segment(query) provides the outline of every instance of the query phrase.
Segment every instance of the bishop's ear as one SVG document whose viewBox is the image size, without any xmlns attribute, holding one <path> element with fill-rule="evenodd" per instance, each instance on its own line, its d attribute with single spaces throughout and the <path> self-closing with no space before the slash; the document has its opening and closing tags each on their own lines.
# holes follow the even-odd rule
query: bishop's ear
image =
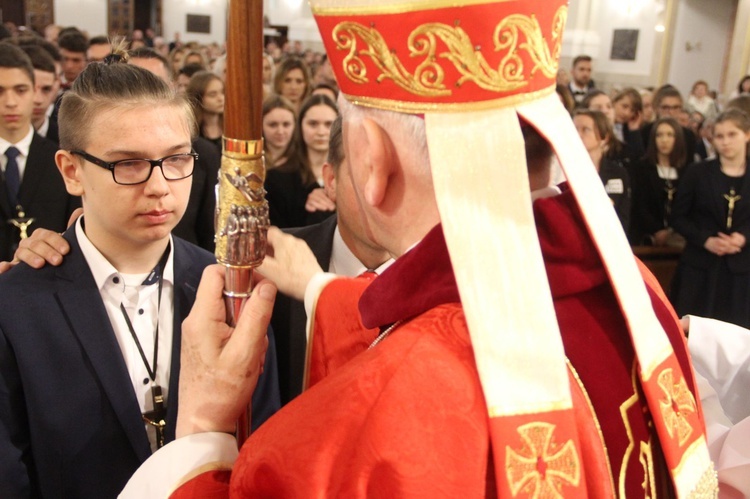
<svg viewBox="0 0 750 499">
<path fill-rule="evenodd" d="M 385 198 L 389 186 L 389 182 L 398 167 L 398 158 L 389 135 L 379 124 L 367 118 L 363 118 L 362 123 L 366 135 L 370 162 L 368 172 L 368 176 L 364 191 L 364 196 L 367 203 L 373 206 L 379 206 Z"/>
<path fill-rule="evenodd" d="M 55 156 L 56 165 L 65 183 L 68 193 L 75 196 L 83 196 L 83 187 L 80 181 L 81 166 L 79 160 L 69 152 L 64 150 L 58 150 Z"/>
</svg>

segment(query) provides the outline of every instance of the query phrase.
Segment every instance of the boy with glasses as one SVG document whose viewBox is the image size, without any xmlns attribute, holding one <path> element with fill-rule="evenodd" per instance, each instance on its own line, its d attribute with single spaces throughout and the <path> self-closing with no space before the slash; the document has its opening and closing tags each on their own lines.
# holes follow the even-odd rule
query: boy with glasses
<svg viewBox="0 0 750 499">
<path fill-rule="evenodd" d="M 60 110 L 60 146 L 55 158 L 68 192 L 82 197 L 85 214 L 64 234 L 71 248 L 61 266 L 35 270 L 21 264 L 0 278 L 0 411 L 0 497 L 56 497 L 115 498 L 134 470 L 157 448 L 174 439 L 180 364 L 181 324 L 193 305 L 202 269 L 215 261 L 213 255 L 170 234 L 186 209 L 197 154 L 190 148 L 194 125 L 188 104 L 152 73 L 128 64 L 106 63 L 87 66 L 64 97 Z M 278 408 L 278 396 L 265 395 L 253 408 L 254 425 Z M 266 370 L 275 374 L 275 357 L 269 357 Z M 275 377 L 260 381 L 273 392 Z"/>
</svg>

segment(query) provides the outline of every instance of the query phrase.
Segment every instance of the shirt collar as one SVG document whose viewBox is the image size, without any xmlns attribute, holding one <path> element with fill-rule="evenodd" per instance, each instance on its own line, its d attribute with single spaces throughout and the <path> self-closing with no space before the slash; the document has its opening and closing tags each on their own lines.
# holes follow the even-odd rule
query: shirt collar
<svg viewBox="0 0 750 499">
<path fill-rule="evenodd" d="M 4 154 L 8 147 L 13 146 L 17 148 L 23 157 L 28 157 L 31 143 L 33 138 L 34 132 L 33 126 L 30 125 L 28 132 L 24 138 L 14 144 L 0 137 L 0 154 Z"/>
<path fill-rule="evenodd" d="M 101 253 L 88 238 L 83 227 L 83 215 L 77 219 L 75 227 L 76 236 L 83 255 L 90 269 L 96 283 L 97 287 L 100 291 L 104 290 L 105 285 L 111 277 L 120 274 L 117 270 Z M 174 243 L 170 234 L 170 253 L 167 262 L 166 268 L 163 272 L 163 282 L 174 283 L 174 269 L 173 265 L 174 257 Z"/>
<path fill-rule="evenodd" d="M 366 271 L 371 270 L 378 274 L 380 274 L 392 264 L 394 260 L 390 259 L 385 262 L 376 269 L 368 269 L 354 254 L 345 243 L 340 233 L 338 224 L 334 231 L 332 247 L 330 271 L 339 275 L 355 277 Z"/>
</svg>

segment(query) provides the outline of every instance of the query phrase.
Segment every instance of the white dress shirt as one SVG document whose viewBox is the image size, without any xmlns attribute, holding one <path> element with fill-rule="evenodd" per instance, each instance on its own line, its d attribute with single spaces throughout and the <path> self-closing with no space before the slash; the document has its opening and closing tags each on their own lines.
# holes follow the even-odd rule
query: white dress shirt
<svg viewBox="0 0 750 499">
<path fill-rule="evenodd" d="M 22 183 L 25 169 L 30 150 L 30 146 L 33 138 L 34 130 L 32 126 L 30 126 L 27 135 L 21 140 L 14 144 L 0 137 L 0 165 L 4 174 L 5 172 L 8 159 L 5 155 L 7 149 L 12 146 L 16 147 L 20 153 L 16 158 L 16 162 L 18 166 L 19 173 L 19 177 Z"/>
<path fill-rule="evenodd" d="M 170 237 L 170 252 L 162 278 L 162 289 L 161 304 L 158 303 L 158 284 L 144 285 L 143 283 L 149 274 L 125 274 L 118 272 L 85 235 L 82 216 L 76 223 L 76 235 L 83 255 L 91 271 L 98 288 L 126 365 L 131 382 L 142 413 L 153 409 L 153 405 L 150 376 L 119 306 L 123 304 L 149 364 L 153 369 L 154 347 L 154 338 L 158 311 L 159 335 L 157 365 L 155 383 L 161 386 L 165 402 L 167 402 L 171 363 L 174 303 L 173 297 L 174 281 L 173 259 L 174 255 L 174 246 Z M 152 426 L 144 423 L 152 449 L 156 450 L 156 431 Z"/>
</svg>

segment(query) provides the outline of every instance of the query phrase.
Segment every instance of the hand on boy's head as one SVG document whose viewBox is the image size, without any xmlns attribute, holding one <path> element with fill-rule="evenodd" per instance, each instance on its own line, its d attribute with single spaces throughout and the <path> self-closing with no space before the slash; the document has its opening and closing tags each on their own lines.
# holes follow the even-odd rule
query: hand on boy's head
<svg viewBox="0 0 750 499">
<path fill-rule="evenodd" d="M 307 285 L 315 274 L 323 271 L 307 244 L 302 240 L 284 233 L 276 227 L 271 227 L 268 232 L 268 251 L 263 263 L 257 270 L 266 278 L 274 282 L 278 289 L 283 293 L 298 300 L 303 300 Z"/>
<path fill-rule="evenodd" d="M 268 341 L 266 334 L 273 307 L 276 290 L 273 284 L 268 281 L 259 281 L 242 310 L 236 327 L 232 328 L 226 324 L 226 315 L 222 292 L 224 284 L 224 269 L 219 265 L 211 265 L 204 270 L 194 306 L 183 325 L 179 395 L 179 411 L 176 432 L 177 438 L 191 434 L 210 431 L 233 432 L 237 419 L 249 402 L 263 367 Z"/>
<path fill-rule="evenodd" d="M 21 241 L 18 248 L 15 253 L 13 263 L 23 262 L 36 269 L 42 268 L 47 263 L 56 266 L 61 264 L 64 256 L 70 251 L 70 247 L 67 241 L 58 233 L 45 229 L 40 228 L 34 231 L 30 237 Z"/>
</svg>

